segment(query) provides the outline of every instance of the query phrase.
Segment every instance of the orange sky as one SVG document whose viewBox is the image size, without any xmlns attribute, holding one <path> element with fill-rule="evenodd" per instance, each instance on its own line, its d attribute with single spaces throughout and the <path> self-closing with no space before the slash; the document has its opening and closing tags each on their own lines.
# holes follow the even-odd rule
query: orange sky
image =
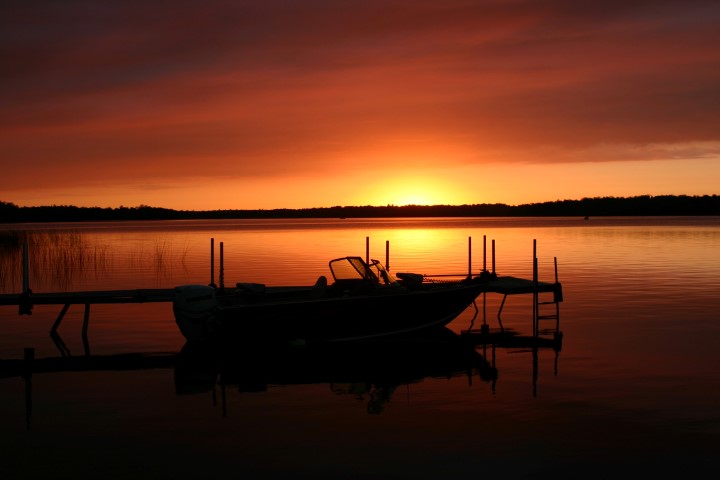
<svg viewBox="0 0 720 480">
<path fill-rule="evenodd" d="M 1 58 L 0 93 L 0 200 L 24 206 L 52 204 L 107 207 L 147 205 L 188 210 L 322 207 L 338 205 L 525 203 L 598 196 L 720 194 L 720 2 L 686 0 L 666 1 L 358 0 L 166 1 L 108 0 L 101 2 L 13 0 L 4 3 L 0 31 Z"/>
</svg>

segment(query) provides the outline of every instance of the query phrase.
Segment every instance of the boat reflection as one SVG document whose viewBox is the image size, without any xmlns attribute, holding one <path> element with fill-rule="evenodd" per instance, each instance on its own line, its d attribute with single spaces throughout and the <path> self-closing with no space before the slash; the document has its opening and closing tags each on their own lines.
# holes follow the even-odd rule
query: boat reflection
<svg viewBox="0 0 720 480">
<path fill-rule="evenodd" d="M 177 394 L 212 392 L 217 388 L 248 392 L 266 391 L 270 386 L 314 384 L 329 384 L 331 391 L 337 394 L 349 394 L 355 397 L 367 398 L 367 412 L 373 414 L 381 413 L 384 406 L 398 387 L 420 382 L 427 378 L 445 378 L 462 375 L 477 377 L 486 382 L 495 382 L 498 372 L 475 348 L 448 329 L 442 329 L 423 335 L 391 339 L 338 342 L 266 344 L 235 343 L 222 345 L 205 343 L 186 343 L 177 359 L 175 371 L 175 385 Z"/>
<path fill-rule="evenodd" d="M 313 344 L 272 344 L 230 343 L 222 345 L 215 343 L 187 343 L 177 357 L 175 368 L 175 386 L 177 395 L 211 393 L 217 399 L 217 389 L 221 389 L 224 415 L 226 413 L 225 396 L 228 389 L 240 392 L 258 392 L 276 386 L 319 384 L 329 384 L 331 391 L 337 394 L 349 394 L 367 400 L 367 413 L 378 414 L 397 388 L 433 378 L 447 378 L 465 376 L 470 384 L 476 379 L 489 384 L 493 392 L 499 375 L 495 363 L 495 350 L 499 346 L 533 351 L 533 367 L 537 370 L 537 354 L 540 349 L 554 349 L 556 357 L 560 350 L 560 339 L 546 340 L 536 337 L 522 337 L 508 330 L 501 335 L 459 335 L 445 328 L 418 336 L 349 342 L 324 342 Z"/>
<path fill-rule="evenodd" d="M 72 356 L 68 350 L 61 350 L 62 357 L 35 358 L 34 348 L 25 348 L 25 359 L 0 361 L 0 378 L 23 377 L 25 385 L 26 421 L 29 430 L 32 416 L 32 378 L 34 374 L 45 373 L 163 369 L 173 369 L 175 394 L 180 395 L 211 393 L 217 405 L 217 389 L 221 392 L 223 416 L 226 414 L 226 391 L 232 389 L 241 392 L 263 392 L 274 386 L 329 384 L 332 392 L 367 399 L 367 413 L 379 415 L 397 388 L 430 379 L 466 376 L 470 385 L 477 379 L 489 385 L 494 393 L 498 376 L 495 351 L 499 348 L 532 353 L 533 377 L 533 393 L 536 397 L 539 350 L 553 350 L 555 357 L 555 376 L 562 342 L 562 334 L 547 338 L 536 336 L 521 336 L 508 329 L 498 333 L 458 334 L 444 328 L 418 336 L 347 342 L 324 342 L 307 344 L 262 342 L 226 343 L 186 343 L 180 352 L 137 353 Z"/>
</svg>

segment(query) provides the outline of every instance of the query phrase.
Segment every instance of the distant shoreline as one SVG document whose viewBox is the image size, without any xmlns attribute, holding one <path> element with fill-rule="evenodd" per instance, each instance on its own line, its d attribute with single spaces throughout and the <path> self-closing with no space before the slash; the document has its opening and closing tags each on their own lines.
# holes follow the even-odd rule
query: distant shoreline
<svg viewBox="0 0 720 480">
<path fill-rule="evenodd" d="M 12 203 L 0 201 L 0 223 L 61 222 L 89 221 L 141 220 L 222 219 L 285 218 L 342 218 L 449 217 L 546 217 L 551 216 L 588 218 L 606 216 L 720 216 L 720 195 L 691 196 L 683 195 L 669 195 L 655 196 L 645 195 L 632 197 L 598 197 L 575 200 L 561 200 L 512 206 L 504 204 L 445 205 L 367 206 L 342 206 L 296 209 L 217 210 L 199 211 L 175 210 L 148 206 L 108 208 L 95 207 L 57 206 L 20 207 Z"/>
</svg>

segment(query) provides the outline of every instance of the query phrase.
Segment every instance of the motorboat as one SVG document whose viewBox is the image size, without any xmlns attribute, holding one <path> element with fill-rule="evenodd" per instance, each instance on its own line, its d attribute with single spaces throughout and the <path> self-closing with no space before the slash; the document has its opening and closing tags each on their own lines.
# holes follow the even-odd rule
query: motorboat
<svg viewBox="0 0 720 480">
<path fill-rule="evenodd" d="M 447 325 L 473 303 L 491 276 L 487 271 L 453 280 L 435 280 L 413 273 L 391 274 L 379 260 L 366 260 L 358 256 L 346 256 L 329 261 L 331 280 L 322 274 L 314 285 L 302 286 L 270 286 L 258 283 L 237 282 L 234 288 L 221 288 L 205 285 L 182 285 L 174 288 L 173 309 L 177 325 L 186 340 L 213 338 L 279 339 L 293 341 L 357 340 L 399 335 Z"/>
</svg>

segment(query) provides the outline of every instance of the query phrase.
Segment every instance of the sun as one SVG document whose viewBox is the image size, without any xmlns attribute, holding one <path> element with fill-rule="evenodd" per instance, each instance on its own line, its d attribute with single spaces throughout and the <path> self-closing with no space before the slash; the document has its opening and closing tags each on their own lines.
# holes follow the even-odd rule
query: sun
<svg viewBox="0 0 720 480">
<path fill-rule="evenodd" d="M 380 189 L 373 193 L 373 203 L 377 205 L 393 205 L 397 206 L 416 205 L 439 205 L 452 203 L 454 199 L 453 189 L 434 178 L 422 177 L 414 177 L 406 178 L 399 178 L 389 179 L 381 183 Z"/>
<path fill-rule="evenodd" d="M 435 203 L 431 200 L 429 195 L 424 194 L 421 192 L 417 193 L 413 192 L 398 192 L 395 196 L 395 201 L 389 202 L 394 205 L 400 206 L 411 205 L 431 205 Z"/>
</svg>

